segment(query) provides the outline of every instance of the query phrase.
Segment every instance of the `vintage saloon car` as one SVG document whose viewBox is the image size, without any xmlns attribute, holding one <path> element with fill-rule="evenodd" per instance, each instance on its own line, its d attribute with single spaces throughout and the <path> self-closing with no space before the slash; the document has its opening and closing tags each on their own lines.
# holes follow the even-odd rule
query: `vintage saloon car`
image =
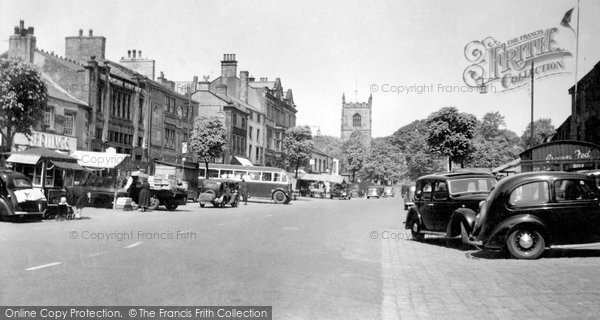
<svg viewBox="0 0 600 320">
<path fill-rule="evenodd" d="M 366 198 L 369 199 L 373 197 L 375 197 L 378 199 L 383 196 L 383 192 L 384 188 L 381 186 L 369 186 L 367 189 L 366 194 Z"/>
<path fill-rule="evenodd" d="M 600 242 L 600 202 L 598 198 L 598 190 L 593 179 L 582 174 L 554 171 L 556 172 L 535 172 L 519 174 L 502 179 L 482 204 L 473 229 L 474 244 L 480 245 L 485 249 L 506 249 L 514 258 L 535 259 L 540 257 L 547 246 L 554 245 Z"/>
<path fill-rule="evenodd" d="M 31 181 L 23 174 L 9 170 L 0 169 L 0 219 L 6 219 L 14 217 L 33 217 L 41 219 L 45 214 L 47 207 L 47 200 L 41 188 L 32 187 Z"/>
<path fill-rule="evenodd" d="M 225 208 L 226 204 L 236 208 L 239 204 L 239 184 L 237 181 L 229 179 L 207 179 L 202 181 L 200 188 L 200 193 L 197 199 L 201 207 L 205 207 L 205 203 L 210 203 L 215 207 Z"/>
<path fill-rule="evenodd" d="M 462 235 L 465 241 L 468 241 L 468 227 L 473 225 L 478 207 L 480 202 L 485 199 L 496 182 L 494 176 L 486 173 L 468 172 L 460 173 L 446 173 L 423 176 L 416 181 L 414 204 L 409 209 L 405 223 L 405 229 L 411 229 L 412 238 L 418 241 L 424 240 L 424 235 L 427 234 L 451 237 Z"/>
</svg>

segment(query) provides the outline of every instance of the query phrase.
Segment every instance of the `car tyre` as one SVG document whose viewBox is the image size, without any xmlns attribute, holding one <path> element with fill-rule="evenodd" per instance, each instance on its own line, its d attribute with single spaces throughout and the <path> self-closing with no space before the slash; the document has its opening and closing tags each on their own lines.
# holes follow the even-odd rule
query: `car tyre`
<svg viewBox="0 0 600 320">
<path fill-rule="evenodd" d="M 200 203 L 200 207 L 204 208 L 205 206 L 205 204 L 204 203 Z"/>
<path fill-rule="evenodd" d="M 543 253 L 545 249 L 545 240 L 542 234 L 538 230 L 526 227 L 518 227 L 511 231 L 506 241 L 506 248 L 512 257 L 519 259 L 538 259 Z"/>
<path fill-rule="evenodd" d="M 279 190 L 278 190 L 273 193 L 272 198 L 277 204 L 285 204 L 287 199 L 287 197 L 283 191 Z"/>
<path fill-rule="evenodd" d="M 150 206 L 149 204 L 148 209 L 152 210 L 156 210 L 159 206 L 160 205 L 160 201 L 159 199 L 155 197 L 151 197 L 150 200 Z"/>
<path fill-rule="evenodd" d="M 424 234 L 419 231 L 421 231 L 421 227 L 417 219 L 414 219 L 416 220 L 412 222 L 411 231 L 411 235 L 414 240 L 421 242 L 424 240 Z"/>
</svg>

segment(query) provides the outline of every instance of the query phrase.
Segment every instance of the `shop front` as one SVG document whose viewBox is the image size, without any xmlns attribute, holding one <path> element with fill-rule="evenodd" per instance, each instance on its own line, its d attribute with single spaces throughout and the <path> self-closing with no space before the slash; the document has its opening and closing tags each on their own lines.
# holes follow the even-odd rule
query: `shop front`
<svg viewBox="0 0 600 320">
<path fill-rule="evenodd" d="M 507 164 L 494 169 L 494 173 L 505 174 L 536 171 L 583 171 L 598 170 L 600 167 L 600 146 L 592 143 L 580 141 L 554 141 L 538 145 L 526 150 L 519 155 L 520 158 Z"/>
</svg>

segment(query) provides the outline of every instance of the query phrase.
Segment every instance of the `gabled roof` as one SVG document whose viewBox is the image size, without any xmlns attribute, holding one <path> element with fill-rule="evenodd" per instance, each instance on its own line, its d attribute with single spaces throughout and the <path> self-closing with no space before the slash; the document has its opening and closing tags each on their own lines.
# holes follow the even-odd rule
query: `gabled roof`
<svg viewBox="0 0 600 320">
<path fill-rule="evenodd" d="M 70 94 L 59 85 L 54 82 L 46 73 L 42 73 L 42 79 L 47 86 L 47 90 L 48 96 L 57 99 L 61 100 L 75 104 L 86 106 L 88 106 L 88 103 L 78 99 Z"/>
</svg>

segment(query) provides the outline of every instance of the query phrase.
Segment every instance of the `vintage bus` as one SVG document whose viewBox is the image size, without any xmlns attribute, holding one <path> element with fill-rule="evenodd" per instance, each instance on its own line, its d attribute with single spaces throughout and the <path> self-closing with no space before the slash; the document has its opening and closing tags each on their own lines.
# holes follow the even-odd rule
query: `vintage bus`
<svg viewBox="0 0 600 320">
<path fill-rule="evenodd" d="M 284 169 L 279 168 L 256 166 L 249 166 L 222 164 L 209 164 L 208 172 L 203 164 L 200 164 L 199 173 L 199 181 L 198 185 L 202 187 L 204 179 L 217 178 L 227 178 L 241 181 L 243 178 L 247 183 L 248 195 L 252 198 L 272 199 L 275 203 L 286 204 L 290 202 L 292 198 L 292 193 L 291 182 Z"/>
</svg>

